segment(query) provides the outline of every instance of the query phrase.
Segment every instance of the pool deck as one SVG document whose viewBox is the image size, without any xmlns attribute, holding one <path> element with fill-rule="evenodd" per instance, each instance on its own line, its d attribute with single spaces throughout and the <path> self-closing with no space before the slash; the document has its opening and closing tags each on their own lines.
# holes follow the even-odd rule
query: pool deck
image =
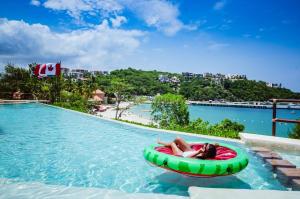
<svg viewBox="0 0 300 199">
<path fill-rule="evenodd" d="M 299 191 L 300 189 L 300 169 L 295 167 L 297 166 L 293 164 L 287 160 L 282 159 L 282 157 L 275 152 L 274 152 L 269 149 L 261 147 L 252 147 L 251 150 L 259 157 L 263 159 L 263 160 L 270 169 L 275 175 L 274 175 L 280 183 L 294 191 Z"/>
<path fill-rule="evenodd" d="M 299 199 L 300 193 L 300 191 L 289 191 L 267 190 L 260 190 L 238 189 L 220 189 L 208 188 L 190 187 L 189 190 L 190 198 L 193 199 L 229 199 L 239 198 L 246 199 L 266 199 L 266 197 L 269 199 Z"/>
<path fill-rule="evenodd" d="M 4 179 L 0 179 L 0 198 L 28 199 L 35 198 L 62 199 L 92 198 L 115 199 L 123 198 L 121 199 L 190 199 L 216 199 L 220 198 L 225 199 L 239 198 L 248 199 L 265 199 L 266 195 L 270 199 L 299 199 L 300 191 L 289 191 L 267 190 L 234 189 L 212 188 L 190 187 L 188 191 L 189 196 L 182 196 L 151 193 L 126 193 L 121 191 L 108 189 L 96 188 L 91 188 L 73 187 L 58 185 L 48 185 L 40 183 L 31 182 L 19 183 L 11 183 L 10 180 Z"/>
<path fill-rule="evenodd" d="M 59 199 L 79 199 L 83 198 L 96 199 L 102 198 L 100 199 L 186 199 L 190 198 L 186 196 L 168 195 L 164 194 L 146 193 L 126 193 L 121 191 L 108 189 L 96 188 L 92 188 L 72 187 L 57 185 L 48 185 L 40 183 L 34 183 L 30 182 L 22 183 L 7 183 L 8 180 L 4 179 L 0 179 L 0 198 L 28 199 L 36 198 Z"/>
<path fill-rule="evenodd" d="M 0 104 L 20 104 L 35 103 L 49 103 L 49 101 L 47 100 L 4 100 L 0 99 Z"/>
<path fill-rule="evenodd" d="M 300 140 L 280 137 L 268 136 L 255 134 L 245 133 L 241 133 L 239 134 L 241 138 L 241 139 L 245 144 L 246 145 L 254 147 L 264 147 L 273 150 L 279 150 L 284 151 L 298 153 L 299 155 L 300 147 Z"/>
</svg>

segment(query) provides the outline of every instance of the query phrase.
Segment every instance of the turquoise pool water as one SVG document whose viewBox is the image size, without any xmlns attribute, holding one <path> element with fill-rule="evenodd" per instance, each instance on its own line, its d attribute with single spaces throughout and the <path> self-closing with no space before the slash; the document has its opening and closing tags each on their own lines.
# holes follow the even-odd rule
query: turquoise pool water
<svg viewBox="0 0 300 199">
<path fill-rule="evenodd" d="M 208 179 L 187 177 L 172 173 L 150 165 L 146 163 L 143 157 L 143 151 L 144 147 L 154 143 L 159 136 L 163 140 L 172 140 L 176 135 L 158 131 L 147 130 L 104 120 L 69 111 L 38 104 L 21 104 L 17 105 L 0 105 L 0 178 L 7 178 L 17 182 L 38 182 L 47 184 L 86 187 L 96 187 L 120 190 L 126 192 L 161 193 L 168 194 L 187 195 L 188 186 L 214 187 L 223 188 L 268 189 L 276 189 L 281 190 L 285 189 L 278 181 L 274 179 L 270 171 L 265 168 L 262 161 L 249 152 L 250 163 L 246 169 L 236 175 Z M 184 139 L 202 141 L 206 140 L 184 135 Z"/>
<path fill-rule="evenodd" d="M 226 118 L 227 118 L 245 125 L 245 132 L 266 135 L 271 135 L 272 129 L 272 110 L 270 109 L 239 108 L 233 107 L 202 106 L 198 105 L 189 105 L 190 119 L 194 120 L 200 117 L 204 120 L 212 123 L 216 123 Z M 142 116 L 146 118 L 151 118 L 150 112 L 151 106 L 150 104 L 141 104 L 136 106 L 131 109 L 132 113 Z M 277 109 L 277 117 L 282 118 L 292 119 L 296 119 L 300 118 L 300 110 Z M 287 137 L 289 132 L 293 129 L 294 125 L 285 123 L 277 123 L 277 128 L 276 135 L 282 137 Z"/>
</svg>

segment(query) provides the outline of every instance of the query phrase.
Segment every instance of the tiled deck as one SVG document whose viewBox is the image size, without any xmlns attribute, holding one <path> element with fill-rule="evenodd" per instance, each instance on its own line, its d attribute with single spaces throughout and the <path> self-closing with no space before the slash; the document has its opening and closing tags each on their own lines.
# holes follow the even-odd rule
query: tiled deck
<svg viewBox="0 0 300 199">
<path fill-rule="evenodd" d="M 47 185 L 40 183 L 25 183 L 5 184 L 1 184 L 1 178 L 0 180 L 0 198 L 26 199 L 38 198 L 57 199 L 80 199 L 84 198 L 95 199 L 187 199 L 188 197 L 181 196 L 160 194 L 148 193 L 125 193 L 117 190 L 113 190 L 96 188 L 89 188 L 71 187 L 52 185 Z"/>
<path fill-rule="evenodd" d="M 299 199 L 300 191 L 288 191 L 266 190 L 235 189 L 231 189 L 191 187 L 189 189 L 189 196 L 181 196 L 161 194 L 147 193 L 125 193 L 117 190 L 113 190 L 96 188 L 89 188 L 71 187 L 52 185 L 47 185 L 39 183 L 23 183 L 7 184 L 4 182 L 2 183 L 0 178 L 0 198 L 28 199 L 35 198 L 60 199 L 75 199 L 80 198 L 99 199 L 189 199 L 187 198 L 196 199 L 219 199 L 217 198 L 228 199 L 238 198 L 247 199 L 265 199 L 267 195 L 268 199 Z"/>
<path fill-rule="evenodd" d="M 299 199 L 300 193 L 300 191 L 288 191 L 266 190 L 259 190 L 237 189 L 218 189 L 208 188 L 190 187 L 189 190 L 190 198 L 193 199 L 234 199 L 238 198 L 243 199 L 267 199 L 265 198 L 272 199 Z"/>
<path fill-rule="evenodd" d="M 300 140 L 294 139 L 285 138 L 279 137 L 267 136 L 255 134 L 244 133 L 240 133 L 239 135 L 244 143 L 249 146 L 256 147 L 264 147 L 272 150 L 276 150 L 292 152 L 298 152 L 299 154 L 300 148 Z"/>
</svg>

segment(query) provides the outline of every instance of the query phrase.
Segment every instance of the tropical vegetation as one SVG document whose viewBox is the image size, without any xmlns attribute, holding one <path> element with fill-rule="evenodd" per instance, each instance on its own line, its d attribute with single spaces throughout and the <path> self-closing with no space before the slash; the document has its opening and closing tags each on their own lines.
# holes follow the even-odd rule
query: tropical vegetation
<svg viewBox="0 0 300 199">
<path fill-rule="evenodd" d="M 83 112 L 88 112 L 93 105 L 89 100 L 94 90 L 99 89 L 103 90 L 107 95 L 109 103 L 116 103 L 117 106 L 115 118 L 119 120 L 124 110 L 119 107 L 120 102 L 126 100 L 132 100 L 132 96 L 158 96 L 154 99 L 152 107 L 155 120 L 159 121 L 161 128 L 190 132 L 237 138 L 238 132 L 243 130 L 243 126 L 229 120 L 225 120 L 215 125 L 210 124 L 199 119 L 195 121 L 189 121 L 189 115 L 185 100 L 217 100 L 240 101 L 266 101 L 272 98 L 289 98 L 300 99 L 300 93 L 296 93 L 286 88 L 271 88 L 267 86 L 266 82 L 243 79 L 234 81 L 227 79 L 221 79 L 221 81 L 216 81 L 211 77 L 195 77 L 187 78 L 180 74 L 155 71 L 148 71 L 138 70 L 131 68 L 111 71 L 110 74 L 106 74 L 92 75 L 88 73 L 84 74 L 84 80 L 75 80 L 71 77 L 62 75 L 58 77 L 40 79 L 33 75 L 35 63 L 32 63 L 26 68 L 17 67 L 11 64 L 5 65 L 5 70 L 0 77 L 0 99 L 10 99 L 13 92 L 19 91 L 24 93 L 23 98 L 44 99 L 55 105 Z M 179 82 L 165 81 L 160 81 L 159 76 L 174 77 L 180 80 Z M 299 124 L 290 136 L 296 138 L 299 134 Z"/>
<path fill-rule="evenodd" d="M 172 94 L 168 93 L 170 94 L 159 95 L 155 97 L 152 103 L 152 114 L 155 121 L 158 122 L 161 127 L 166 127 L 174 125 L 187 125 L 189 122 L 189 114 L 188 107 L 186 103 L 186 101 L 183 96 L 179 95 Z"/>
<path fill-rule="evenodd" d="M 289 133 L 289 137 L 292 138 L 296 139 L 300 139 L 300 124 L 298 124 L 300 123 L 296 124 L 292 131 Z"/>
<path fill-rule="evenodd" d="M 155 71 L 148 71 L 138 70 L 131 68 L 111 71 L 109 75 L 100 74 L 96 76 L 85 74 L 85 81 L 73 81 L 71 77 L 48 78 L 40 79 L 32 75 L 35 64 L 30 64 L 28 68 L 21 68 L 8 64 L 0 80 L 0 86 L 1 96 L 5 91 L 9 96 L 9 93 L 14 92 L 19 89 L 24 93 L 33 93 L 39 99 L 49 99 L 53 102 L 57 100 L 55 97 L 59 97 L 60 91 L 64 90 L 70 92 L 77 93 L 83 97 L 87 98 L 95 88 L 100 88 L 112 98 L 114 98 L 113 88 L 115 79 L 118 79 L 130 86 L 130 95 L 141 95 L 154 96 L 158 94 L 164 94 L 169 93 L 182 95 L 189 100 L 217 100 L 240 101 L 267 101 L 272 98 L 289 98 L 300 99 L 300 93 L 296 93 L 286 88 L 272 88 L 267 86 L 266 82 L 250 80 L 245 79 L 232 81 L 227 79 L 222 79 L 222 81 L 214 81 L 211 77 L 203 78 L 194 77 L 187 79 L 180 74 Z M 159 75 L 164 75 L 170 77 L 177 77 L 181 83 L 165 82 L 159 82 Z"/>
<path fill-rule="evenodd" d="M 189 113 L 186 101 L 183 96 L 179 95 L 171 94 L 165 94 L 163 95 L 159 95 L 154 98 L 152 105 L 152 114 L 156 122 L 158 122 L 160 128 L 171 130 L 201 134 L 217 136 L 232 138 L 239 138 L 238 134 L 244 130 L 244 126 L 236 122 L 232 122 L 230 119 L 225 119 L 219 123 L 215 124 L 210 124 L 206 121 L 204 121 L 200 118 L 194 121 L 189 121 Z"/>
</svg>

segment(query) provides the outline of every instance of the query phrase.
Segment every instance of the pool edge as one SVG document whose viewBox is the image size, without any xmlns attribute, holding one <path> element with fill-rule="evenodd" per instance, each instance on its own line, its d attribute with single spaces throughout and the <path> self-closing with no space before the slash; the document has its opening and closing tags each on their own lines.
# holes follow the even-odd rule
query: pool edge
<svg viewBox="0 0 300 199">
<path fill-rule="evenodd" d="M 159 132 L 163 133 L 165 132 L 173 134 L 177 134 L 190 136 L 208 139 L 211 139 L 225 141 L 233 142 L 241 144 L 244 144 L 244 141 L 242 140 L 227 138 L 220 137 L 208 135 L 198 134 L 189 133 L 171 130 L 160 129 L 148 127 L 130 123 L 125 122 L 111 119 L 97 116 L 89 114 L 89 113 L 80 112 L 75 110 L 65 108 L 48 104 L 47 104 L 36 102 L 37 103 L 43 105 L 65 110 L 77 113 L 84 115 L 102 120 L 108 121 L 134 127 L 142 129 L 145 129 Z"/>
</svg>

